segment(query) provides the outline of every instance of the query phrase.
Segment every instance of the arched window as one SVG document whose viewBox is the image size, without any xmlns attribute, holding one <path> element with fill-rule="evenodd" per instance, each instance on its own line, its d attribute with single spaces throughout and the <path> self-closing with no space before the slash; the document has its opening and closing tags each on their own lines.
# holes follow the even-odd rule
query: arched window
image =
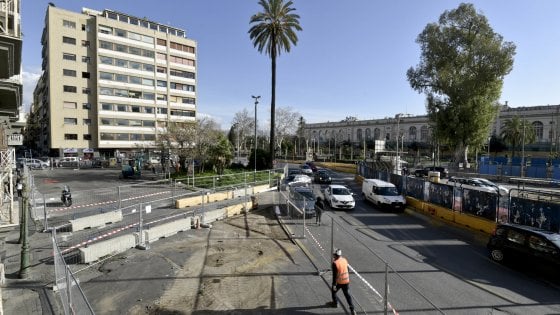
<svg viewBox="0 0 560 315">
<path fill-rule="evenodd" d="M 365 131 L 366 136 L 366 140 L 371 140 L 371 130 L 370 128 L 366 128 Z"/>
<path fill-rule="evenodd" d="M 539 121 L 536 121 L 532 123 L 537 143 L 538 142 L 540 142 L 543 138 L 543 123 Z"/>
<path fill-rule="evenodd" d="M 374 131 L 374 140 L 380 140 L 381 138 L 380 132 L 381 132 L 379 128 L 375 128 Z"/>
<path fill-rule="evenodd" d="M 426 126 L 422 126 L 421 129 L 420 134 L 421 132 L 420 139 L 421 141 L 426 142 L 429 140 L 429 128 Z"/>
<path fill-rule="evenodd" d="M 358 141 L 361 142 L 363 141 L 362 134 L 362 129 L 357 129 L 356 133 L 358 134 L 356 136 Z"/>
<path fill-rule="evenodd" d="M 416 141 L 417 134 L 417 130 L 415 126 L 411 126 L 409 129 L 409 140 L 412 141 Z"/>
</svg>

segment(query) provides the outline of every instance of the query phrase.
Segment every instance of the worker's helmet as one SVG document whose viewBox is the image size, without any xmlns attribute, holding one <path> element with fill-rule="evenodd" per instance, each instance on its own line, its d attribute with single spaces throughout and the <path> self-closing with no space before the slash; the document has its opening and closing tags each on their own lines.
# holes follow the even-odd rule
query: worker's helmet
<svg viewBox="0 0 560 315">
<path fill-rule="evenodd" d="M 333 253 L 333 255 L 337 256 L 341 256 L 342 252 L 341 249 L 335 249 Z"/>
</svg>

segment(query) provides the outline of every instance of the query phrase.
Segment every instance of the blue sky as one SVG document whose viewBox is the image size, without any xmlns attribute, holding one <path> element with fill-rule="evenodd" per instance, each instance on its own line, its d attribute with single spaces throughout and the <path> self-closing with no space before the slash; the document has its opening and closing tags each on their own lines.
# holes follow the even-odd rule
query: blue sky
<svg viewBox="0 0 560 315">
<path fill-rule="evenodd" d="M 425 114 L 424 96 L 412 90 L 406 79 L 406 70 L 419 62 L 420 50 L 415 39 L 428 23 L 435 22 L 445 10 L 454 9 L 463 1 L 425 0 L 293 0 L 303 31 L 298 33 L 299 41 L 291 52 L 280 56 L 277 66 L 277 107 L 289 107 L 298 112 L 310 123 L 342 120 L 347 116 L 355 116 L 359 119 L 394 117 L 396 113 Z M 234 113 L 247 109 L 252 116 L 254 105 L 251 95 L 262 95 L 258 113 L 259 117 L 270 117 L 270 59 L 254 49 L 248 34 L 250 16 L 261 10 L 257 0 L 82 0 L 22 0 L 24 106 L 29 107 L 35 82 L 40 75 L 41 57 L 40 39 L 47 5 L 51 1 L 58 7 L 77 12 L 83 7 L 99 10 L 112 9 L 184 29 L 189 37 L 198 42 L 198 76 L 197 89 L 199 114 L 211 116 L 225 129 L 229 129 Z M 513 71 L 506 77 L 500 100 L 513 107 L 560 104 L 560 28 L 558 24 L 559 0 L 493 0 L 489 1 L 471 1 L 488 19 L 495 32 L 501 34 L 505 40 L 514 42 L 517 47 Z"/>
</svg>

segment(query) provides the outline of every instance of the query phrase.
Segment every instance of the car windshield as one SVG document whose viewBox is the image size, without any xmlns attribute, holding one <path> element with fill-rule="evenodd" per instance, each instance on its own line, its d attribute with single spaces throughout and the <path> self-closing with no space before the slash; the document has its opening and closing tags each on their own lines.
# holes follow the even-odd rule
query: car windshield
<svg viewBox="0 0 560 315">
<path fill-rule="evenodd" d="M 350 191 L 346 188 L 333 188 L 332 191 L 333 195 L 351 195 Z"/>
<path fill-rule="evenodd" d="M 306 199 L 310 200 L 314 200 L 315 198 L 315 197 L 311 191 L 303 190 L 301 191 L 297 191 L 298 194 Z"/>
<path fill-rule="evenodd" d="M 477 178 L 474 180 L 476 180 L 485 185 L 492 186 L 494 187 L 497 186 L 496 184 L 486 179 L 482 178 Z"/>
<path fill-rule="evenodd" d="M 398 196 L 399 194 L 396 188 L 394 187 L 379 187 L 378 189 L 378 193 L 379 195 L 388 196 Z"/>
</svg>

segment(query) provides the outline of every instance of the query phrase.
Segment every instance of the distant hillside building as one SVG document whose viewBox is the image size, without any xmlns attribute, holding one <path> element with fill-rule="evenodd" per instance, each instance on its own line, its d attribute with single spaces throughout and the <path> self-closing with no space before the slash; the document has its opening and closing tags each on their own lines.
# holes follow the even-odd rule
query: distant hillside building
<svg viewBox="0 0 560 315">
<path fill-rule="evenodd" d="M 184 30 L 112 10 L 98 11 L 84 8 L 80 14 L 48 5 L 42 37 L 43 73 L 34 91 L 34 100 L 30 122 L 30 132 L 39 151 L 50 156 L 76 156 L 88 158 L 98 155 L 108 157 L 129 155 L 154 148 L 158 134 L 165 131 L 169 122 L 194 123 L 196 118 L 196 77 L 197 43 L 192 39 L 187 38 Z"/>
<path fill-rule="evenodd" d="M 398 134 L 400 144 L 401 140 L 405 145 L 415 142 L 431 144 L 431 129 L 426 115 L 415 116 L 398 113 L 395 117 L 369 120 L 359 120 L 349 117 L 343 121 L 305 124 L 305 135 L 310 142 L 318 143 L 321 148 L 333 147 L 343 142 L 361 145 L 365 142 L 375 140 L 384 140 L 395 143 Z M 560 129 L 560 105 L 553 105 L 511 108 L 503 104 L 490 132 L 495 135 L 500 135 L 505 121 L 517 115 L 529 121 L 533 126 L 536 136 L 536 143 L 528 144 L 529 148 L 558 152 Z"/>
</svg>

